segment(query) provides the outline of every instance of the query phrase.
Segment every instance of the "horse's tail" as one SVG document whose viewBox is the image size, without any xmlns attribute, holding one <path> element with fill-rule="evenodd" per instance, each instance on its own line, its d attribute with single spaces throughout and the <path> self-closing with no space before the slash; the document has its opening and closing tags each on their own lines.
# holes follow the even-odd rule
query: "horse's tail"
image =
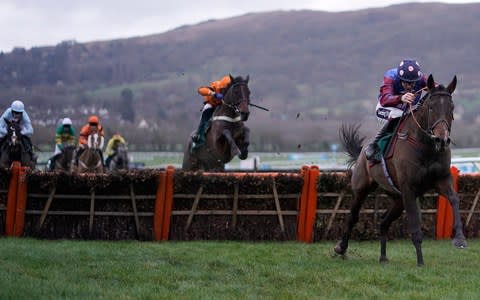
<svg viewBox="0 0 480 300">
<path fill-rule="evenodd" d="M 360 137 L 358 132 L 360 125 L 358 124 L 342 124 L 339 133 L 341 142 L 350 157 L 347 161 L 348 168 L 351 168 L 355 163 L 361 153 L 363 141 L 365 140 L 365 137 Z"/>
</svg>

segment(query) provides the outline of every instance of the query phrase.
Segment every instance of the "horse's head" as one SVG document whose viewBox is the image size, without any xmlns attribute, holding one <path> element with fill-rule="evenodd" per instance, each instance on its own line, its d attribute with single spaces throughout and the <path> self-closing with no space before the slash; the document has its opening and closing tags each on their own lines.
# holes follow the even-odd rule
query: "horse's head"
<svg viewBox="0 0 480 300">
<path fill-rule="evenodd" d="M 18 120 L 14 119 L 13 118 L 10 122 L 6 119 L 4 119 L 7 125 L 7 135 L 10 139 L 10 144 L 13 145 L 17 145 L 18 142 L 21 134 L 21 127 Z"/>
<path fill-rule="evenodd" d="M 104 140 L 103 136 L 99 136 L 99 134 L 97 133 L 93 133 L 88 136 L 87 144 L 89 148 L 97 150 L 98 149 L 102 149 L 104 144 Z"/>
<path fill-rule="evenodd" d="M 231 82 L 229 86 L 225 89 L 224 95 L 223 104 L 233 109 L 235 112 L 240 114 L 242 121 L 247 121 L 249 116 L 250 92 L 248 85 L 249 78 L 248 74 L 245 79 L 240 76 L 234 77 L 230 75 Z"/>
<path fill-rule="evenodd" d="M 445 150 L 449 145 L 451 141 L 450 136 L 451 127 L 453 119 L 454 104 L 452 100 L 452 94 L 456 88 L 457 80 L 456 75 L 447 87 L 440 85 L 436 86 L 432 75 L 428 76 L 427 84 L 428 92 L 423 101 L 419 110 L 419 115 L 422 120 L 421 122 L 422 126 L 435 146 L 435 150 L 440 152 Z"/>
</svg>

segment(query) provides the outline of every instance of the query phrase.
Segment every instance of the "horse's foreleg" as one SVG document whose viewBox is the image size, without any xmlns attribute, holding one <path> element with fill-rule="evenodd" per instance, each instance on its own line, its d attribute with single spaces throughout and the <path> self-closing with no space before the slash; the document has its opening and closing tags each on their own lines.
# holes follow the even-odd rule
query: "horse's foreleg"
<svg viewBox="0 0 480 300">
<path fill-rule="evenodd" d="M 402 191 L 403 199 L 403 203 L 406 211 L 408 222 L 408 230 L 411 235 L 411 239 L 416 251 L 417 259 L 417 266 L 423 266 L 424 264 L 422 249 L 423 233 L 421 229 L 421 218 L 419 209 L 415 193 L 409 190 L 407 191 Z"/>
<path fill-rule="evenodd" d="M 380 225 L 380 257 L 379 262 L 383 263 L 389 262 L 386 254 L 386 247 L 388 235 L 389 228 L 393 221 L 394 221 L 400 217 L 403 211 L 403 204 L 401 198 L 395 197 L 393 204 L 388 211 L 384 215 Z"/>
<path fill-rule="evenodd" d="M 243 140 L 242 144 L 241 145 L 241 152 L 239 156 L 240 159 L 243 160 L 247 158 L 248 156 L 248 147 L 250 143 L 249 140 L 250 133 L 250 129 L 248 127 L 244 127 Z"/>
<path fill-rule="evenodd" d="M 234 140 L 231 134 L 230 130 L 226 129 L 225 128 L 222 132 L 222 134 L 226 139 L 227 140 L 229 145 L 230 145 L 230 153 L 231 157 L 233 157 L 239 155 L 241 152 Z"/>
<path fill-rule="evenodd" d="M 463 232 L 463 226 L 460 215 L 459 208 L 459 199 L 457 194 L 454 190 L 451 183 L 451 179 L 448 179 L 448 181 L 445 181 L 439 184 L 437 188 L 439 194 L 447 198 L 452 206 L 454 218 L 454 223 L 453 227 L 454 231 L 454 237 L 452 241 L 453 245 L 458 248 L 462 249 L 467 247 L 467 242 Z"/>
</svg>

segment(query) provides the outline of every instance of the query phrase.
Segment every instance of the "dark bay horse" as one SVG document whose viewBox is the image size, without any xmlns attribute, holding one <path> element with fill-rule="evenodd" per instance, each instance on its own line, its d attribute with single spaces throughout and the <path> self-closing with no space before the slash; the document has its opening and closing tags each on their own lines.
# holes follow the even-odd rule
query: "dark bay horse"
<svg viewBox="0 0 480 300">
<path fill-rule="evenodd" d="M 95 133 L 88 136 L 88 140 L 87 147 L 80 155 L 78 161 L 78 165 L 76 169 L 77 173 L 103 173 L 104 171 L 103 165 L 102 156 L 101 152 L 104 144 L 104 138 Z M 72 169 L 75 167 L 72 163 Z"/>
<path fill-rule="evenodd" d="M 458 248 L 463 248 L 467 246 L 459 211 L 459 199 L 453 188 L 450 171 L 451 153 L 449 146 L 451 126 L 453 121 L 454 104 L 452 100 L 452 94 L 456 87 L 457 80 L 456 75 L 446 88 L 442 85 L 436 86 L 432 75 L 427 80 L 427 94 L 421 99 L 418 109 L 405 113 L 397 135 L 392 157 L 384 159 L 381 163 L 370 166 L 361 145 L 364 139 L 359 137 L 358 132 L 359 126 L 347 126 L 343 125 L 340 131 L 342 142 L 350 157 L 350 166 L 355 165 L 352 171 L 351 184 L 353 195 L 350 214 L 346 221 L 343 236 L 334 248 L 335 254 L 344 255 L 348 247 L 348 243 L 353 227 L 357 223 L 361 207 L 369 192 L 373 191 L 378 186 L 384 189 L 393 199 L 392 205 L 384 215 L 380 225 L 380 262 L 387 262 L 386 247 L 388 230 L 392 222 L 399 218 L 405 208 L 408 221 L 408 229 L 413 244 L 416 250 L 417 265 L 421 267 L 424 263 L 421 245 L 423 239 L 420 212 L 416 198 L 421 199 L 424 193 L 433 189 L 439 194 L 448 198 L 454 213 L 454 228 L 453 245 Z"/>
<path fill-rule="evenodd" d="M 20 165 L 29 167 L 33 169 L 35 168 L 36 162 L 26 150 L 24 145 L 22 141 L 21 127 L 19 123 L 15 120 L 9 121 L 4 119 L 7 125 L 7 133 L 2 142 L 0 150 L 0 167 L 5 168 L 9 168 L 13 161 L 18 161 L 22 163 Z"/>
<path fill-rule="evenodd" d="M 129 159 L 128 155 L 127 146 L 123 143 L 119 143 L 116 149 L 115 154 L 110 161 L 109 165 L 107 166 L 110 172 L 111 171 L 128 170 L 129 166 Z"/>
<path fill-rule="evenodd" d="M 187 148 L 184 154 L 182 169 L 188 171 L 193 171 L 201 169 L 207 171 L 224 171 L 226 163 L 230 162 L 237 155 L 242 160 L 246 159 L 248 155 L 249 137 L 249 128 L 244 125 L 244 122 L 248 120 L 250 99 L 250 91 L 248 85 L 249 75 L 245 79 L 239 76 L 235 78 L 231 76 L 231 83 L 223 92 L 224 96 L 223 103 L 216 108 L 211 119 L 211 125 L 206 135 L 206 144 L 197 149 L 192 152 L 192 141 L 189 140 Z"/>
<path fill-rule="evenodd" d="M 74 158 L 76 147 L 73 145 L 66 145 L 63 150 L 57 157 L 55 160 L 55 163 L 54 170 L 58 171 L 62 171 L 69 172 L 71 171 L 72 160 L 73 162 Z"/>
</svg>

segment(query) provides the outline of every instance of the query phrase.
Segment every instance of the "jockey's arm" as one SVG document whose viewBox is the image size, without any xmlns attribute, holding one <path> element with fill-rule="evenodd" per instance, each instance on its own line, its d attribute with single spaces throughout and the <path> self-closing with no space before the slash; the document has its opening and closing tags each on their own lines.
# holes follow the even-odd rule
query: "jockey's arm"
<svg viewBox="0 0 480 300">
<path fill-rule="evenodd" d="M 24 113 L 23 111 L 22 121 L 22 125 L 21 134 L 27 136 L 32 136 L 34 132 L 34 130 L 32 126 L 31 121 L 26 111 Z"/>
<path fill-rule="evenodd" d="M 215 92 L 211 87 L 201 86 L 203 87 L 198 88 L 197 92 L 202 96 L 206 97 L 211 96 L 212 96 L 216 93 Z"/>
<path fill-rule="evenodd" d="M 384 77 L 384 81 L 381 87 L 380 88 L 380 93 L 378 99 L 381 105 L 385 107 L 391 107 L 396 106 L 401 103 L 401 95 L 394 95 L 394 90 L 393 79 L 388 77 Z"/>
</svg>

